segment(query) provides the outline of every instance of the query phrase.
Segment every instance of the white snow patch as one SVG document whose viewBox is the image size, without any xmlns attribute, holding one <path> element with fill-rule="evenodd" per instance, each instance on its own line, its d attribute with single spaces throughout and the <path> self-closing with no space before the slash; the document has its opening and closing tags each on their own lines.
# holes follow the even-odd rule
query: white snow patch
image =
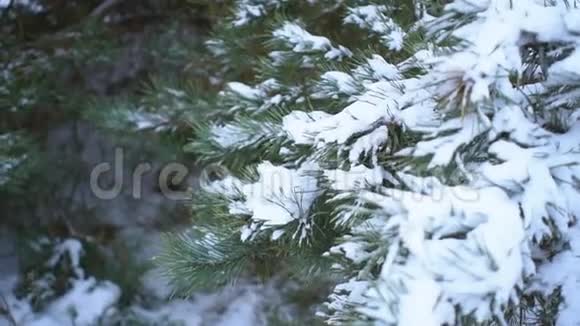
<svg viewBox="0 0 580 326">
<path fill-rule="evenodd" d="M 263 162 L 257 167 L 260 178 L 256 183 L 244 185 L 241 190 L 246 197 L 244 204 L 252 213 L 252 219 L 256 221 L 263 222 L 266 227 L 284 225 L 294 220 L 307 218 L 310 207 L 316 198 L 319 191 L 316 178 L 308 175 L 309 172 L 318 169 L 312 164 L 305 164 L 299 169 L 291 169 L 280 166 L 275 166 L 269 162 Z"/>
</svg>

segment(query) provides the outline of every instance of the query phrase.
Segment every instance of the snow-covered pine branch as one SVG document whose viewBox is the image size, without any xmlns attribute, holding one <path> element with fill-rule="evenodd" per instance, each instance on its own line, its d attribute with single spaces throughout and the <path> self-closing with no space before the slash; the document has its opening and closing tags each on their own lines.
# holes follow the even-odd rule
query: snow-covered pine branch
<svg viewBox="0 0 580 326">
<path fill-rule="evenodd" d="M 227 195 L 230 218 L 246 221 L 239 229 L 239 237 L 249 243 L 265 234 L 275 243 L 284 234 L 292 234 L 293 241 L 301 243 L 313 233 L 321 216 L 332 216 L 334 226 L 323 226 L 341 235 L 325 256 L 342 258 L 333 266 L 344 275 L 320 313 L 331 324 L 345 324 L 365 320 L 377 325 L 433 325 L 496 321 L 501 324 L 532 322 L 538 294 L 546 301 L 561 293 L 558 315 L 545 317 L 565 326 L 580 323 L 574 312 L 580 307 L 578 270 L 580 252 L 577 219 L 580 213 L 580 143 L 579 130 L 580 11 L 569 1 L 456 0 L 447 5 L 438 18 L 427 14 L 428 0 L 413 7 L 414 24 L 398 24 L 395 9 L 363 0 L 342 9 L 341 29 L 357 28 L 382 40 L 380 52 L 367 54 L 374 44 L 349 45 L 349 51 L 322 35 L 311 34 L 291 17 L 274 30 L 264 60 L 279 68 L 287 63 L 309 71 L 305 80 L 289 84 L 287 70 L 270 69 L 268 78 L 253 83 L 230 82 L 224 90 L 232 120 L 215 124 L 200 142 L 218 142 L 222 148 L 209 161 L 221 163 L 237 158 L 256 171 L 252 181 L 238 179 L 235 174 L 209 184 L 204 190 Z M 259 124 L 275 111 L 266 128 L 239 128 L 240 121 L 252 120 Z M 263 143 L 251 141 L 253 154 L 244 160 L 239 150 L 255 137 L 268 140 Z M 255 15 L 267 20 L 268 10 L 255 9 Z M 339 59 L 346 65 L 340 65 L 324 64 Z M 261 146 L 276 139 L 276 146 Z"/>
</svg>

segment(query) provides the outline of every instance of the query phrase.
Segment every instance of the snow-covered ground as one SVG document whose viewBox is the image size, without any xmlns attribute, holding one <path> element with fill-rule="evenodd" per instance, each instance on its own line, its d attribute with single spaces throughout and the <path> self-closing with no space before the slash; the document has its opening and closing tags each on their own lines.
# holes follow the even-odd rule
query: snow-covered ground
<svg viewBox="0 0 580 326">
<path fill-rule="evenodd" d="M 13 290 L 18 281 L 18 259 L 14 253 L 14 238 L 6 231 L 0 229 L 0 293 L 1 297 L 0 306 L 4 311 L 8 310 L 11 316 L 0 316 L 0 326 L 77 326 L 107 325 L 102 319 L 115 314 L 115 308 L 121 294 L 120 286 L 108 281 L 99 281 L 89 276 L 84 279 L 74 281 L 73 287 L 64 295 L 53 301 L 42 312 L 34 312 L 29 301 L 16 299 Z M 187 300 L 178 299 L 168 300 L 160 300 L 158 305 L 146 307 L 136 304 L 124 310 L 123 314 L 129 314 L 151 324 L 169 325 L 174 324 L 189 326 L 246 326 L 265 325 L 267 316 L 263 308 L 281 303 L 280 296 L 274 286 L 245 283 L 213 293 L 198 294 Z M 151 296 L 160 299 L 168 296 L 170 290 L 164 281 L 158 270 L 150 270 L 143 278 L 143 287 Z M 78 248 L 75 240 L 65 242 L 63 249 L 74 256 Z M 145 248 L 144 256 L 151 252 L 152 248 Z"/>
<path fill-rule="evenodd" d="M 249 285 L 245 285 L 210 294 L 199 294 L 188 300 L 172 300 L 154 309 L 149 309 L 136 305 L 130 308 L 130 312 L 151 323 L 159 323 L 168 322 L 181 323 L 185 326 L 201 326 L 205 325 L 226 326 L 244 326 L 265 325 L 265 317 L 261 310 L 265 300 L 271 300 L 271 296 L 275 296 L 272 289 Z M 11 289 L 15 284 L 17 275 L 2 275 L 0 282 L 1 292 L 9 306 L 10 313 L 17 325 L 28 326 L 91 326 L 113 311 L 107 308 L 113 307 L 121 292 L 115 284 L 108 282 L 98 284 L 92 279 L 88 281 L 79 282 L 69 293 L 52 303 L 47 310 L 40 313 L 33 313 L 29 302 L 17 300 L 12 294 Z M 15 326 L 5 318 L 0 318 L 0 326 Z M 70 310 L 76 311 L 76 318 L 71 317 Z"/>
</svg>

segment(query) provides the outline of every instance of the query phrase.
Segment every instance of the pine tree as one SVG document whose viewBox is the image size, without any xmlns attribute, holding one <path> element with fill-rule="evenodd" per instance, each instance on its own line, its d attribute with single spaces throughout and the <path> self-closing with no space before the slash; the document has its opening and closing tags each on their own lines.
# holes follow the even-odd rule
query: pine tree
<svg viewBox="0 0 580 326">
<path fill-rule="evenodd" d="M 264 277 L 282 274 L 306 283 L 322 279 L 334 283 L 334 289 L 317 312 L 328 324 L 423 325 L 459 324 L 572 325 L 580 323 L 579 279 L 580 231 L 575 219 L 579 216 L 580 140 L 577 134 L 580 76 L 580 12 L 576 1 L 498 0 L 456 0 L 444 5 L 437 1 L 317 1 L 239 0 L 232 4 L 232 15 L 223 19 L 207 45 L 224 67 L 214 78 L 224 85 L 208 123 L 197 123 L 195 136 L 188 147 L 207 168 L 207 181 L 193 197 L 194 228 L 185 234 L 168 236 L 166 254 L 159 258 L 178 289 L 187 293 L 197 288 L 226 285 L 251 272 Z"/>
<path fill-rule="evenodd" d="M 58 218 L 42 212 L 41 225 L 59 219 L 71 220 L 86 213 L 75 211 L 63 190 L 67 183 L 87 184 L 89 177 L 85 161 L 75 153 L 59 153 L 48 145 L 49 135 L 70 125 L 78 131 L 77 125 L 94 127 L 95 133 L 111 136 L 117 146 L 131 147 L 133 139 L 140 139 L 143 148 L 133 150 L 141 161 L 146 156 L 172 161 L 182 157 L 180 149 L 191 132 L 189 120 L 195 120 L 200 113 L 209 108 L 216 88 L 208 81 L 208 52 L 201 47 L 209 22 L 201 18 L 220 8 L 225 4 L 205 1 L 88 1 L 14 0 L 0 2 L 0 81 L 0 205 L 12 213 L 3 222 L 25 228 L 33 223 L 38 226 L 38 218 L 20 218 L 36 214 L 35 208 L 46 203 Z M 75 146 L 85 140 L 72 139 L 68 145 Z"/>
<path fill-rule="evenodd" d="M 134 225 L 118 226 L 126 221 L 138 222 L 138 214 L 105 219 L 101 216 L 116 210 L 115 205 L 98 198 L 89 187 L 90 173 L 95 164 L 103 163 L 107 157 L 89 153 L 114 151 L 111 147 L 123 147 L 128 162 L 147 161 L 160 162 L 182 158 L 180 147 L 192 131 L 187 120 L 195 120 L 198 114 L 208 108 L 216 88 L 208 81 L 207 51 L 200 47 L 210 22 L 201 18 L 225 5 L 214 1 L 104 0 L 0 0 L 0 154 L 0 230 L 2 234 L 2 268 L 0 296 L 0 324 L 29 325 L 171 325 L 175 316 L 162 320 L 143 311 L 134 311 L 134 306 L 152 308 L 165 303 L 147 286 L 144 274 L 151 269 L 149 262 L 142 262 L 142 248 L 132 244 L 138 236 L 120 234 L 126 231 L 142 230 Z M 155 226 L 146 225 L 141 229 L 174 227 L 179 210 L 165 209 Z M 18 271 L 11 271 L 13 255 L 18 258 Z M 141 204 L 121 198 L 129 209 Z M 13 237 L 19 242 L 15 249 L 9 248 Z M 85 302 L 92 296 L 99 304 Z M 4 243 L 5 230 L 10 236 Z M 167 204 L 169 200 L 151 206 Z M 141 203 L 152 200 L 147 196 Z"/>
</svg>

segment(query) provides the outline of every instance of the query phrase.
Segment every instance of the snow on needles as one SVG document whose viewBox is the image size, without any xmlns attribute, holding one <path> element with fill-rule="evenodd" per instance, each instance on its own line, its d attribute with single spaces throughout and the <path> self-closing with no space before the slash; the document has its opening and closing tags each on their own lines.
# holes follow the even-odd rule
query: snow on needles
<svg viewBox="0 0 580 326">
<path fill-rule="evenodd" d="M 292 47 L 292 51 L 299 53 L 304 53 L 321 52 L 325 53 L 325 58 L 330 60 L 339 59 L 345 56 L 347 57 L 351 55 L 351 51 L 346 48 L 341 46 L 337 48 L 333 46 L 328 38 L 311 34 L 303 28 L 298 23 L 292 22 L 286 22 L 279 28 L 273 32 L 274 39 L 275 38 L 288 43 Z"/>
<path fill-rule="evenodd" d="M 238 185 L 244 199 L 235 198 L 233 213 L 250 215 L 250 223 L 242 231 L 243 238 L 250 241 L 255 234 L 268 229 L 282 230 L 296 220 L 307 226 L 315 222 L 316 201 L 322 193 L 332 194 L 326 204 L 333 206 L 334 222 L 349 229 L 327 253 L 345 258 L 333 267 L 344 270 L 353 269 L 329 296 L 323 314 L 331 324 L 340 324 L 354 310 L 367 316 L 378 325 L 436 325 L 456 323 L 458 315 L 468 315 L 480 323 L 494 319 L 502 324 L 506 307 L 517 307 L 523 294 L 536 289 L 548 296 L 561 286 L 563 301 L 558 321 L 567 326 L 578 322 L 578 260 L 580 237 L 577 219 L 580 215 L 580 52 L 580 13 L 565 1 L 511 0 L 456 0 L 447 5 L 440 17 L 427 17 L 410 28 L 414 33 L 424 27 L 428 41 L 422 41 L 417 51 L 393 63 L 377 53 L 365 56 L 349 68 L 336 68 L 320 73 L 308 100 L 294 102 L 276 123 L 281 131 L 274 135 L 285 142 L 277 165 L 268 161 L 257 162 L 258 182 Z M 388 16 L 397 8 L 362 3 L 348 10 L 343 24 L 355 26 L 377 37 L 394 57 L 406 55 L 401 50 L 408 34 Z M 328 38 L 310 34 L 295 22 L 285 22 L 272 36 L 298 54 L 327 53 L 337 49 Z M 236 86 L 238 92 L 252 98 L 254 90 Z M 255 192 L 257 184 L 266 187 Z M 280 51 L 274 57 L 284 59 Z M 340 108 L 325 103 L 339 103 Z"/>
<path fill-rule="evenodd" d="M 320 192 L 317 178 L 309 174 L 319 169 L 315 164 L 303 164 L 300 169 L 292 169 L 274 165 L 267 161 L 257 165 L 258 180 L 252 183 L 246 182 L 229 177 L 206 186 L 206 191 L 229 195 L 232 201 L 229 207 L 232 215 L 250 215 L 252 224 L 242 231 L 242 240 L 248 240 L 255 233 L 260 231 L 284 226 L 292 222 L 298 222 L 301 227 L 309 228 L 311 223 L 309 214 L 310 208 Z M 299 232 L 294 235 L 302 241 L 308 235 L 299 228 Z"/>
</svg>

